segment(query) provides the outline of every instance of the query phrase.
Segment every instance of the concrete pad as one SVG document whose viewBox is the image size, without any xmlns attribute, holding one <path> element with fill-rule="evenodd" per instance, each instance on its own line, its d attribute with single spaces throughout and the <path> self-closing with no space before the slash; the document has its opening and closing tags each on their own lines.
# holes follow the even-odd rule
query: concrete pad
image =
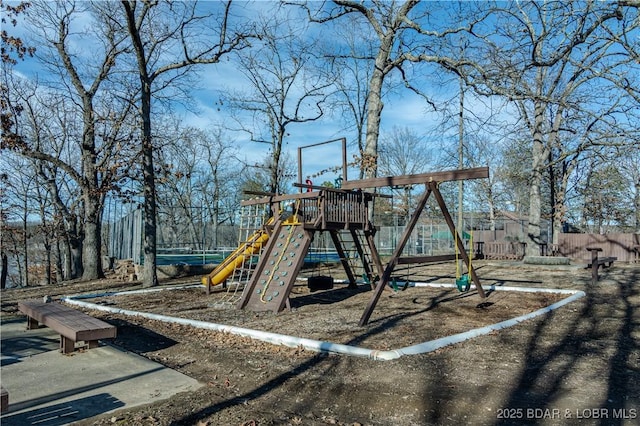
<svg viewBox="0 0 640 426">
<path fill-rule="evenodd" d="M 47 328 L 27 331 L 25 321 L 3 321 L 1 327 L 2 364 L 1 371 L 2 386 L 9 392 L 9 410 L 0 417 L 3 426 L 43 425 L 58 426 L 119 409 L 151 403 L 169 398 L 177 393 L 195 390 L 203 386 L 194 379 L 145 358 L 112 345 L 104 345 L 90 350 L 64 355 L 58 351 L 58 334 Z"/>
<path fill-rule="evenodd" d="M 555 256 L 525 256 L 523 259 L 523 263 L 527 264 L 542 265 L 570 265 L 570 259 L 565 257 Z"/>
</svg>

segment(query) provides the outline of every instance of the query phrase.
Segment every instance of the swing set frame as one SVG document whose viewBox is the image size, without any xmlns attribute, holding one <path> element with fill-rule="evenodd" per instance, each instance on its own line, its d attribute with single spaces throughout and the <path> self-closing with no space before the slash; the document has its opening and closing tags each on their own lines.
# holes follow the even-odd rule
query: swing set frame
<svg viewBox="0 0 640 426">
<path fill-rule="evenodd" d="M 342 182 L 342 189 L 349 190 L 376 188 L 392 186 L 425 185 L 425 190 L 419 199 L 417 204 L 391 257 L 384 267 L 370 300 L 359 322 L 360 327 L 366 325 L 384 289 L 389 283 L 396 266 L 403 264 L 421 264 L 453 260 L 457 255 L 420 256 L 402 257 L 401 255 L 430 197 L 434 197 L 451 232 L 455 242 L 458 253 L 467 267 L 468 273 L 480 297 L 485 299 L 486 295 L 475 270 L 471 266 L 471 259 L 466 250 L 439 188 L 442 182 L 488 178 L 490 173 L 488 167 L 465 169 L 409 175 L 394 176 L 348 181 Z"/>
</svg>

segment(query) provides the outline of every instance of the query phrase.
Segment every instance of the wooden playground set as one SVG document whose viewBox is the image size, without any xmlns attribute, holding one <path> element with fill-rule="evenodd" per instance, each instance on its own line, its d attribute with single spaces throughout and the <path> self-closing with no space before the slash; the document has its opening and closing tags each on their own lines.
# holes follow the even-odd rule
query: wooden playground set
<svg viewBox="0 0 640 426">
<path fill-rule="evenodd" d="M 347 276 L 350 288 L 356 288 L 356 264 L 363 272 L 361 276 L 373 289 L 372 295 L 359 321 L 360 327 L 367 324 L 383 291 L 392 282 L 394 270 L 400 265 L 432 263 L 460 259 L 466 267 L 466 273 L 457 277 L 456 283 L 460 291 L 468 291 L 472 281 L 481 299 L 486 297 L 479 279 L 471 264 L 471 260 L 439 189 L 442 182 L 488 178 L 489 171 L 487 167 L 355 180 L 347 180 L 346 143 L 344 139 L 338 139 L 342 142 L 343 160 L 341 186 L 335 189 L 302 182 L 302 148 L 298 149 L 298 193 L 292 194 L 250 193 L 258 197 L 242 202 L 241 234 L 239 247 L 202 280 L 208 292 L 212 286 L 231 283 L 236 285 L 245 284 L 237 305 L 239 309 L 279 312 L 289 306 L 289 296 L 304 262 L 315 233 L 328 232 Z M 374 240 L 376 225 L 370 221 L 374 198 L 382 195 L 367 190 L 384 187 L 401 187 L 409 185 L 414 186 L 424 185 L 424 189 L 390 258 L 383 264 Z M 432 195 L 435 199 L 454 239 L 456 248 L 456 255 L 416 256 L 401 256 L 422 212 Z M 309 288 L 326 289 L 331 288 L 333 281 L 331 277 L 309 277 Z M 308 146 L 314 146 L 337 141 L 329 141 Z"/>
</svg>

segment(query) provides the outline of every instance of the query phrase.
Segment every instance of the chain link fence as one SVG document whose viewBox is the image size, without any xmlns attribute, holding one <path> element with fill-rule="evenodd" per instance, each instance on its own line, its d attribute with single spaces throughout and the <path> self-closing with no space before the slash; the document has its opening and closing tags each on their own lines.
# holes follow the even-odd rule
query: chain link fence
<svg viewBox="0 0 640 426">
<path fill-rule="evenodd" d="M 158 263 L 218 263 L 220 258 L 237 247 L 240 229 L 239 225 L 217 225 L 197 217 L 186 220 L 178 220 L 164 211 L 158 215 L 157 233 Z M 109 257 L 117 259 L 132 259 L 136 263 L 143 263 L 143 218 L 141 210 L 134 210 L 116 222 L 104 225 L 109 229 L 106 236 Z M 453 238 L 446 223 L 432 221 L 427 224 L 420 224 L 415 227 L 403 251 L 403 255 L 435 255 L 453 253 L 455 249 Z M 379 227 L 375 236 L 376 245 L 380 254 L 384 256 L 392 254 L 404 232 L 405 227 L 401 225 Z M 313 252 L 334 252 L 333 243 L 326 233 L 317 233 L 311 247 Z M 469 230 L 460 234 L 467 245 L 472 235 Z"/>
</svg>

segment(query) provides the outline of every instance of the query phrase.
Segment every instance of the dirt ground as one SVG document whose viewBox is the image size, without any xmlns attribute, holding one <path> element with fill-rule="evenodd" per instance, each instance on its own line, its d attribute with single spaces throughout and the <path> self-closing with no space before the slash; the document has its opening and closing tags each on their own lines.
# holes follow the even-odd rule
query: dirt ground
<svg viewBox="0 0 640 426">
<path fill-rule="evenodd" d="M 238 336 L 93 310 L 89 313 L 118 326 L 118 337 L 112 343 L 173 368 L 206 384 L 197 392 L 179 394 L 172 399 L 83 421 L 80 425 L 418 425 L 465 424 L 484 425 L 529 424 L 639 424 L 640 412 L 640 265 L 617 264 L 603 272 L 600 282 L 591 285 L 590 272 L 579 266 L 534 266 L 514 262 L 477 262 L 476 267 L 483 284 L 584 290 L 587 296 L 547 314 L 512 327 L 425 354 L 407 356 L 391 361 L 314 353 L 305 349 L 271 345 Z M 134 310 L 158 313 L 382 350 L 403 347 L 494 323 L 539 309 L 565 297 L 546 293 L 491 292 L 485 300 L 473 292 L 461 294 L 457 290 L 410 287 L 403 291 L 383 293 L 367 327 L 358 327 L 358 321 L 372 293 L 365 286 L 353 291 L 339 284 L 332 290 L 311 293 L 303 283 L 294 288 L 291 311 L 254 313 L 228 308 L 236 295 L 222 290 L 207 296 L 201 287 L 94 299 L 90 302 Z M 2 291 L 2 319 L 18 315 L 16 301 L 29 298 L 92 292 L 139 289 L 141 285 L 104 281 Z M 407 270 L 403 275 L 414 281 L 453 283 L 454 265 L 443 264 Z M 164 284 L 193 283 L 194 279 Z M 330 275 L 342 278 L 337 269 Z"/>
</svg>

